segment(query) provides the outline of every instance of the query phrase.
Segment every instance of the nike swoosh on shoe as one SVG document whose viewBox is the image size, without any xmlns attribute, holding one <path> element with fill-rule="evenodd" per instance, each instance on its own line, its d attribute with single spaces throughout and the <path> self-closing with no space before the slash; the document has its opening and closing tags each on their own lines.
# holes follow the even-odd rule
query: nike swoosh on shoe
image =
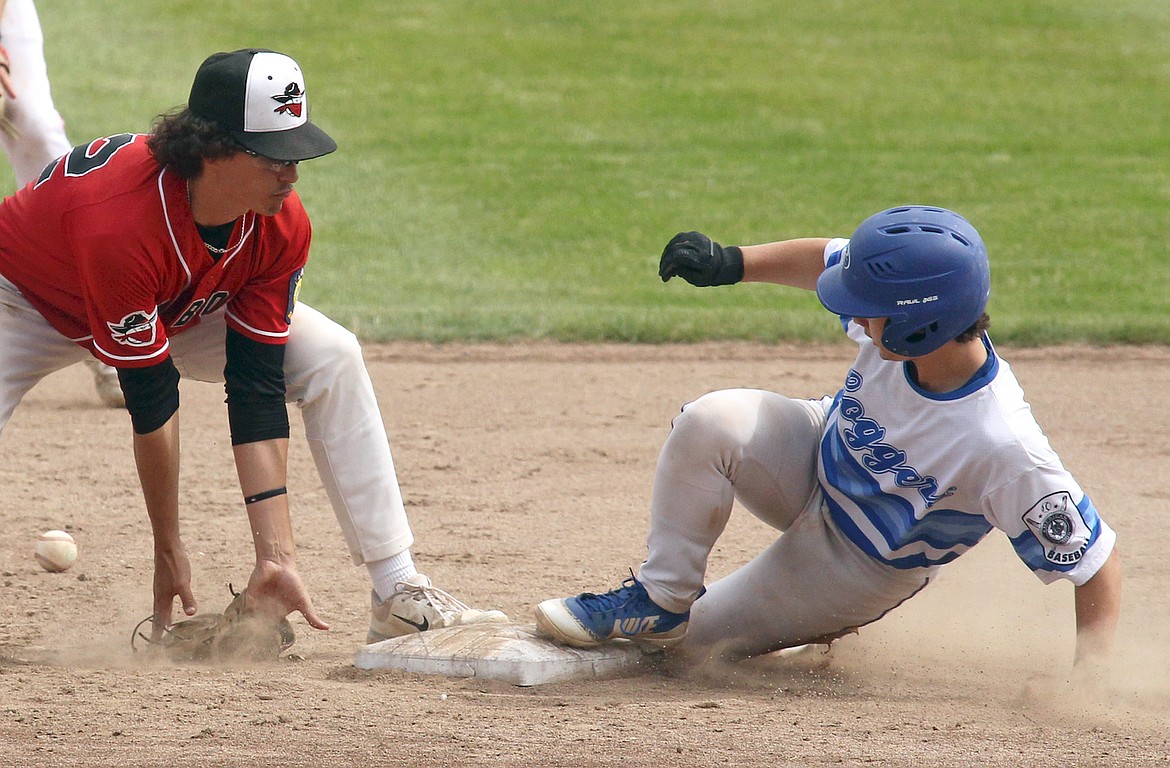
<svg viewBox="0 0 1170 768">
<path fill-rule="evenodd" d="M 421 622 L 416 622 L 397 614 L 390 614 L 397 619 L 416 628 L 420 632 L 424 632 L 428 630 L 430 625 L 428 619 L 424 616 Z"/>
</svg>

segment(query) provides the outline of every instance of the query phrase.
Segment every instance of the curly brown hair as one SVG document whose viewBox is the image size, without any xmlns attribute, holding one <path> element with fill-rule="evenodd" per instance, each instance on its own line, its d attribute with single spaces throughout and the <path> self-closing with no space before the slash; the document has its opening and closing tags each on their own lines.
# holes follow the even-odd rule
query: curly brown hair
<svg viewBox="0 0 1170 768">
<path fill-rule="evenodd" d="M 956 337 L 955 341 L 962 343 L 969 342 L 981 337 L 984 332 L 989 329 L 991 323 L 990 316 L 985 311 L 974 324 Z"/>
<path fill-rule="evenodd" d="M 215 123 L 195 116 L 188 108 L 179 111 L 160 115 L 147 142 L 148 147 L 155 158 L 161 165 L 168 166 L 185 179 L 194 179 L 203 172 L 203 160 L 226 157 L 241 151 L 241 147 L 227 131 Z"/>
</svg>

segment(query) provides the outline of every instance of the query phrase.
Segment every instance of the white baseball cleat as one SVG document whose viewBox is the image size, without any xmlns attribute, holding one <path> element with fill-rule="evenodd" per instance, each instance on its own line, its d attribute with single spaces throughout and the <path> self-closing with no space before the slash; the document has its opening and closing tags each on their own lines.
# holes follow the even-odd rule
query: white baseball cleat
<svg viewBox="0 0 1170 768">
<path fill-rule="evenodd" d="M 434 587 L 428 577 L 419 573 L 397 584 L 397 591 L 387 600 L 381 601 L 375 592 L 371 592 L 371 621 L 366 643 L 373 643 L 399 636 L 452 626 L 485 623 L 508 623 L 509 619 L 504 612 L 497 610 L 484 610 L 472 608 L 440 588 Z"/>
</svg>

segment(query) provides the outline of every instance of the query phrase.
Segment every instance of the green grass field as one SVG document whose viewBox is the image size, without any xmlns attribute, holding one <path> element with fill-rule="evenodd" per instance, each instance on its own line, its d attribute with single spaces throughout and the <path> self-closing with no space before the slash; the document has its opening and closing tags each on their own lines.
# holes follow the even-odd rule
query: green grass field
<svg viewBox="0 0 1170 768">
<path fill-rule="evenodd" d="M 1144 0 L 988 0 L 981 2 L 821 0 L 476 2 L 353 0 L 231 3 L 214 0 L 147 0 L 118 4 L 74 0 L 40 7 L 55 98 L 74 141 L 121 130 L 147 130 L 155 114 L 185 102 L 192 74 L 207 53 L 252 45 L 282 49 L 303 63 L 316 121 L 339 140 L 338 153 L 303 165 L 299 188 L 315 221 L 314 251 L 302 297 L 370 339 L 520 339 L 686 341 L 714 338 L 821 340 L 837 338 L 839 327 L 810 294 L 771 285 L 700 289 L 656 278 L 657 255 L 676 230 L 698 229 L 727 244 L 795 237 L 848 235 L 866 215 L 892 205 L 917 202 L 949 206 L 967 215 L 982 233 L 992 255 L 994 337 L 1001 342 L 1036 344 L 1065 341 L 1164 343 L 1170 336 L 1166 304 L 1170 153 L 1165 128 L 1170 108 L 1170 4 Z"/>
</svg>

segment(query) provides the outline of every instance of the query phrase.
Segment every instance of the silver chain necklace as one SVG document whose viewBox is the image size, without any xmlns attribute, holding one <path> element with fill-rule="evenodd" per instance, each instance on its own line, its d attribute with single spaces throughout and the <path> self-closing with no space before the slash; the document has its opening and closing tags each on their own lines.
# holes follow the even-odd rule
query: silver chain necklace
<svg viewBox="0 0 1170 768">
<path fill-rule="evenodd" d="M 204 239 L 203 243 L 208 250 L 213 253 L 222 255 L 227 253 L 230 248 L 220 248 L 207 243 Z"/>
<path fill-rule="evenodd" d="M 228 245 L 222 248 L 209 244 L 200 236 L 204 246 L 212 253 L 220 255 L 226 254 L 230 250 L 232 250 L 230 240 L 230 233 Z M 186 195 L 188 200 L 189 208 L 193 211 L 193 202 L 189 179 L 186 182 Z M 197 231 L 199 226 L 196 221 Z"/>
</svg>

